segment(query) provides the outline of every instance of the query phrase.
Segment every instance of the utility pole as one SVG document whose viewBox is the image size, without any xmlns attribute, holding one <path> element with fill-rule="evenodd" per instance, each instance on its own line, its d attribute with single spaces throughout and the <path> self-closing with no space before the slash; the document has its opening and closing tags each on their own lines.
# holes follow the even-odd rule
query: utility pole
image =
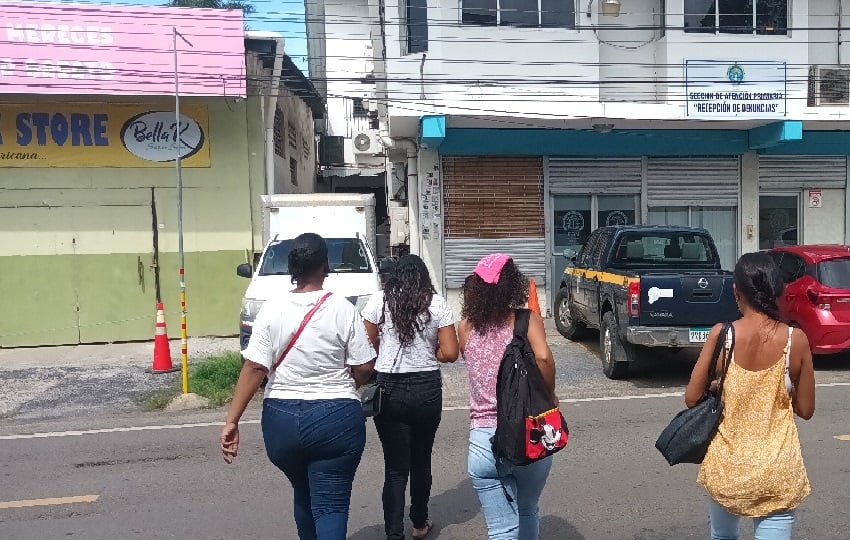
<svg viewBox="0 0 850 540">
<path fill-rule="evenodd" d="M 182 390 L 183 394 L 189 393 L 188 380 L 188 350 L 187 327 L 186 292 L 184 247 L 183 228 L 183 190 L 181 161 L 182 157 L 182 142 L 180 136 L 181 119 L 179 93 L 179 74 L 177 41 L 178 35 L 183 42 L 192 47 L 194 46 L 173 26 L 174 77 L 175 87 L 175 120 L 174 141 L 176 148 L 177 206 L 178 238 L 181 319 L 181 354 Z"/>
</svg>

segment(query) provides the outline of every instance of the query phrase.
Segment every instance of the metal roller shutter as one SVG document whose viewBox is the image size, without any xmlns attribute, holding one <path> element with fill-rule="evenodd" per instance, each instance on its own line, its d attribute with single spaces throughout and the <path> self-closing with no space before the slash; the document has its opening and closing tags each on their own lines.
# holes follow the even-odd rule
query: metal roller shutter
<svg viewBox="0 0 850 540">
<path fill-rule="evenodd" d="M 445 238 L 445 279 L 447 288 L 457 288 L 461 286 L 468 275 L 472 273 L 477 263 L 483 256 L 493 253 L 504 253 L 511 256 L 519 268 L 526 276 L 534 278 L 539 287 L 544 285 L 546 271 L 545 242 L 543 238 L 530 237 L 526 238 L 492 239 L 479 239 Z"/>
<path fill-rule="evenodd" d="M 595 194 L 640 193 L 641 187 L 642 167 L 641 158 L 623 158 L 605 159 L 583 158 L 549 158 L 547 166 L 550 192 L 568 194 L 568 193 Z"/>
<path fill-rule="evenodd" d="M 739 159 L 735 157 L 674 158 L 647 158 L 647 189 L 648 207 L 665 206 L 737 206 L 740 186 L 739 177 Z"/>
<path fill-rule="evenodd" d="M 481 257 L 489 253 L 503 252 L 511 255 L 524 273 L 535 278 L 541 286 L 545 283 L 545 263 L 543 172 L 542 158 L 446 157 L 441 164 L 445 194 L 444 225 L 445 236 L 444 265 L 447 288 L 460 287 Z"/>
<path fill-rule="evenodd" d="M 759 186 L 761 190 L 782 189 L 806 189 L 810 188 L 841 189 L 846 188 L 847 178 L 847 156 L 759 156 Z"/>
</svg>

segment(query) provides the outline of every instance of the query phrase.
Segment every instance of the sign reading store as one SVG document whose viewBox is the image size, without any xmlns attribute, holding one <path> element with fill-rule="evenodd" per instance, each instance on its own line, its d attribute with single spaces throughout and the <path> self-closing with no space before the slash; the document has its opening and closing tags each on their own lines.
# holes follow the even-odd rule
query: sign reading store
<svg viewBox="0 0 850 540">
<path fill-rule="evenodd" d="M 210 167 L 210 162 L 207 138 L 208 126 L 207 108 L 201 105 L 184 105 L 179 123 L 173 111 L 161 110 L 149 105 L 123 104 L 68 103 L 64 104 L 0 105 L 0 167 L 171 167 L 179 154 L 185 167 Z"/>
<path fill-rule="evenodd" d="M 787 71 L 785 62 L 763 61 L 736 61 L 688 60 L 685 64 L 685 80 L 686 114 L 688 118 L 711 119 L 748 118 L 781 118 L 787 115 Z"/>
</svg>

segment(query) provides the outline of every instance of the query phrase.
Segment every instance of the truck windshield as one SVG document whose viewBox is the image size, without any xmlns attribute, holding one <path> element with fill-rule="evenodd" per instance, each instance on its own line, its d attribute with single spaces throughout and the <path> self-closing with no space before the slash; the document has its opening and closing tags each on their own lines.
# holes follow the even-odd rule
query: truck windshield
<svg viewBox="0 0 850 540">
<path fill-rule="evenodd" d="M 326 238 L 330 268 L 331 273 L 372 273 L 372 268 L 363 243 L 358 238 Z M 259 275 L 289 275 L 288 258 L 294 240 L 290 239 L 271 244 L 266 253 L 259 271 Z"/>
<path fill-rule="evenodd" d="M 836 259 L 822 262 L 818 264 L 818 270 L 819 280 L 823 285 L 833 288 L 850 289 L 850 259 Z"/>
<path fill-rule="evenodd" d="M 716 257 L 713 246 L 707 236 L 690 232 L 673 231 L 669 232 L 625 233 L 617 242 L 612 260 L 615 265 L 627 267 L 632 266 L 658 265 L 679 267 L 686 266 L 697 266 L 701 267 L 712 266 L 716 263 Z"/>
</svg>

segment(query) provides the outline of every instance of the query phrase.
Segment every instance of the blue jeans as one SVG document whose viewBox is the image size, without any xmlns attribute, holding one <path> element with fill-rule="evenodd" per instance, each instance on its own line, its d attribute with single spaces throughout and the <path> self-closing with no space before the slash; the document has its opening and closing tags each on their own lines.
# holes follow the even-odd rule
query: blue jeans
<svg viewBox="0 0 850 540">
<path fill-rule="evenodd" d="M 262 429 L 267 454 L 271 462 L 284 473 L 294 488 L 294 515 L 300 540 L 345 540 L 353 480 L 365 446 L 366 438 L 365 420 L 360 402 L 352 399 L 316 400 L 297 400 L 265 399 L 263 404 Z"/>
<path fill-rule="evenodd" d="M 754 540 L 790 540 L 794 518 L 794 510 L 790 511 L 774 513 L 767 516 L 754 518 L 754 525 L 755 531 Z M 739 540 L 739 526 L 740 516 L 731 513 L 710 498 L 709 512 L 712 540 Z"/>
<path fill-rule="evenodd" d="M 489 540 L 537 540 L 539 535 L 539 511 L 538 502 L 552 466 L 552 456 L 525 466 L 515 466 L 501 463 L 497 464 L 494 457 L 490 440 L 495 432 L 495 428 L 477 428 L 471 430 L 468 463 L 468 471 L 474 488 L 478 495 L 487 524 Z M 506 490 L 513 500 L 509 501 L 506 495 Z"/>
</svg>

